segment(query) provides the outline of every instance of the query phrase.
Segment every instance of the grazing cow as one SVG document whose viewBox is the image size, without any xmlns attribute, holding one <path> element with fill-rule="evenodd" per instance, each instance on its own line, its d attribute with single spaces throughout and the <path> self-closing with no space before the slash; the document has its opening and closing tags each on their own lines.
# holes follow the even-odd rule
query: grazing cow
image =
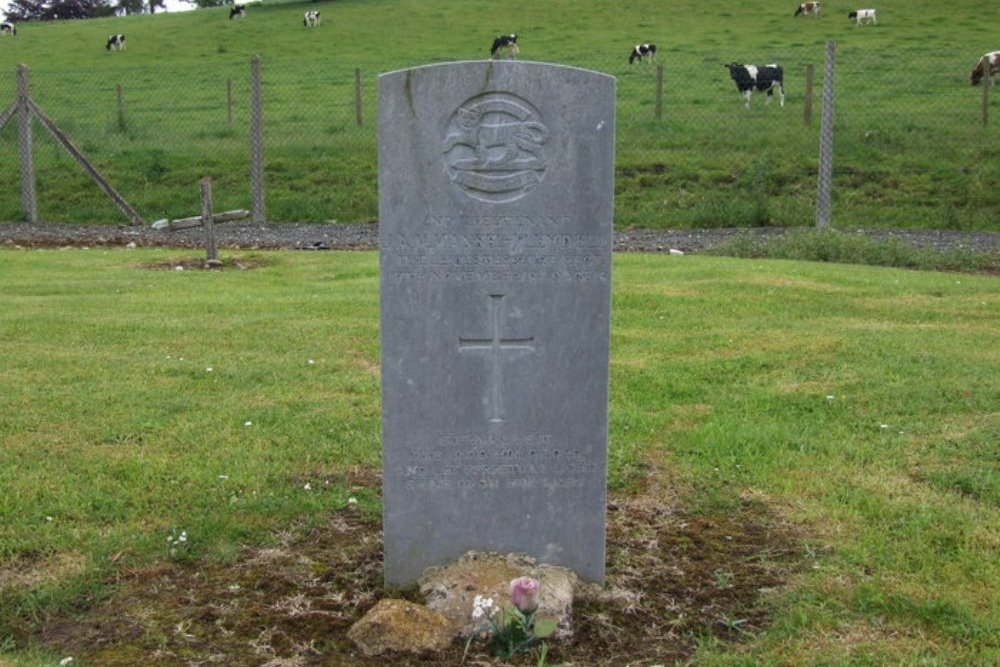
<svg viewBox="0 0 1000 667">
<path fill-rule="evenodd" d="M 234 4 L 230 12 L 229 19 L 231 20 L 237 17 L 244 18 L 246 14 L 246 10 L 245 5 L 238 4 Z"/>
<path fill-rule="evenodd" d="M 876 9 L 860 9 L 848 13 L 848 18 L 856 20 L 856 25 L 860 26 L 863 20 L 865 20 L 872 24 L 877 24 Z"/>
<path fill-rule="evenodd" d="M 656 44 L 636 44 L 628 58 L 629 64 L 633 64 L 637 59 L 641 62 L 645 59 L 651 61 L 655 61 L 657 50 Z"/>
<path fill-rule="evenodd" d="M 518 36 L 514 34 L 496 36 L 492 44 L 491 51 L 491 58 L 495 58 L 499 56 L 504 56 L 510 59 L 516 59 L 518 52 L 517 40 Z"/>
<path fill-rule="evenodd" d="M 115 50 L 116 51 L 123 51 L 126 47 L 126 36 L 123 34 L 112 34 L 107 38 L 106 49 L 109 51 Z"/>
<path fill-rule="evenodd" d="M 304 25 L 307 27 L 314 27 L 320 25 L 320 11 L 307 11 L 304 15 Z"/>
<path fill-rule="evenodd" d="M 732 63 L 724 66 L 729 69 L 730 75 L 736 84 L 738 89 L 744 96 L 746 107 L 749 108 L 751 96 L 754 89 L 767 93 L 767 103 L 771 100 L 775 87 L 779 92 L 781 106 L 784 106 L 783 68 L 777 64 L 771 64 L 760 66 L 745 64 Z"/>
<path fill-rule="evenodd" d="M 820 2 L 806 2 L 799 4 L 794 16 L 813 14 L 814 16 L 818 18 L 820 13 Z"/>
<path fill-rule="evenodd" d="M 971 85 L 976 86 L 985 76 L 987 79 L 987 85 L 996 85 L 996 76 L 1000 71 L 1000 51 L 993 51 L 986 54 L 978 61 L 971 74 Z"/>
<path fill-rule="evenodd" d="M 15 36 L 17 35 L 16 27 L 13 23 L 4 21 L 6 22 L 0 23 L 0 36 L 6 35 Z"/>
</svg>

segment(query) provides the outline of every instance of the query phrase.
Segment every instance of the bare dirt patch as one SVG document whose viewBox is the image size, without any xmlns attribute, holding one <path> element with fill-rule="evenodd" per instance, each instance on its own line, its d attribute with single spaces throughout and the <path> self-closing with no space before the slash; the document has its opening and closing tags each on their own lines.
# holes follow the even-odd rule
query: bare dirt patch
<svg viewBox="0 0 1000 667">
<path fill-rule="evenodd" d="M 209 263 L 205 258 L 189 257 L 170 258 L 137 265 L 140 268 L 154 270 L 172 270 L 176 271 L 185 270 L 248 270 L 265 267 L 269 264 L 267 258 L 258 255 L 245 257 L 234 255 L 221 258 L 214 263 Z"/>
<path fill-rule="evenodd" d="M 276 535 L 276 545 L 245 548 L 235 562 L 158 562 L 135 568 L 120 563 L 107 583 L 114 593 L 76 615 L 49 619 L 32 636 L 18 637 L 18 643 L 36 643 L 89 664 L 110 666 L 159 665 L 460 665 L 464 647 L 457 641 L 444 655 L 365 658 L 347 640 L 347 629 L 383 597 L 381 529 L 379 519 L 349 507 L 329 516 L 319 528 L 292 527 Z M 589 587 L 578 594 L 573 613 L 574 640 L 550 647 L 548 664 L 601 665 L 651 665 L 690 658 L 700 637 L 711 636 L 730 642 L 742 642 L 768 625 L 767 591 L 781 585 L 800 562 L 797 532 L 759 501 L 749 499 L 722 513 L 695 513 L 669 492 L 651 486 L 639 492 L 613 496 L 608 509 L 608 573 L 605 587 Z M 474 649 L 466 665 L 501 664 Z M 401 596 L 422 603 L 414 589 Z M 527 656 L 513 664 L 535 664 Z"/>
</svg>

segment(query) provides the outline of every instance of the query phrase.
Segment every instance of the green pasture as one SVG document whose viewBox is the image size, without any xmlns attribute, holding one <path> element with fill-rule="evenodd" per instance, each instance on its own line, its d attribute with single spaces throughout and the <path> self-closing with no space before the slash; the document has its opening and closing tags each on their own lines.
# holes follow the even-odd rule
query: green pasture
<svg viewBox="0 0 1000 667">
<path fill-rule="evenodd" d="M 1000 521 L 1000 356 L 1000 292 L 994 277 L 788 261 L 618 254 L 614 259 L 609 478 L 613 499 L 635 494 L 656 470 L 694 512 L 724 512 L 750 498 L 798 532 L 803 562 L 786 585 L 763 596 L 773 621 L 766 632 L 745 636 L 736 644 L 705 640 L 696 655 L 697 664 L 870 664 L 987 665 L 1000 657 L 999 533 Z M 175 263 L 196 251 L 151 249 L 0 251 L 0 653 L 0 664 L 51 665 L 62 657 L 26 640 L 51 619 L 80 611 L 114 593 L 115 571 L 169 559 L 184 563 L 231 562 L 244 545 L 265 546 L 289 526 L 319 525 L 355 496 L 363 512 L 379 514 L 378 488 L 352 486 L 348 479 L 376 479 L 380 464 L 377 257 L 374 253 L 255 253 L 222 271 L 174 270 Z M 183 530 L 189 541 L 171 555 L 167 542 Z"/>
<path fill-rule="evenodd" d="M 147 220 L 186 216 L 197 210 L 198 178 L 213 176 L 218 208 L 249 207 L 249 60 L 261 56 L 264 86 L 267 215 L 272 221 L 365 221 L 377 218 L 375 146 L 376 78 L 380 72 L 435 62 L 484 58 L 494 34 L 518 32 L 522 59 L 586 67 L 617 77 L 616 225 L 621 228 L 806 225 L 813 223 L 825 44 L 837 41 L 834 221 L 836 226 L 996 229 L 1000 206 L 995 184 L 1000 178 L 1000 94 L 989 101 L 990 125 L 982 127 L 982 90 L 967 83 L 976 58 L 997 47 L 995 26 L 975 0 L 886 0 L 878 5 L 879 25 L 858 28 L 846 17 L 854 2 L 824 2 L 821 18 L 793 17 L 795 2 L 735 0 L 714 8 L 692 0 L 625 0 L 615 3 L 434 1 L 338 0 L 327 2 L 250 5 L 246 19 L 229 21 L 226 7 L 184 13 L 20 25 L 18 38 L 0 40 L 0 109 L 14 99 L 16 65 L 27 64 L 35 99 Z M 118 223 L 124 219 L 68 157 L 35 126 L 40 215 L 49 221 Z M 756 96 L 748 112 L 722 64 L 729 62 L 782 63 L 786 72 L 787 104 L 783 109 Z M 0 219 L 21 219 L 15 118 L 0 133 Z M 626 64 L 635 42 L 657 42 L 665 89 L 662 116 L 656 119 L 656 66 Z M 815 74 L 812 121 L 806 123 L 805 71 L 812 64 Z M 126 33 L 128 51 L 112 54 L 103 49 L 107 34 Z M 301 26 L 305 9 L 320 9 L 324 23 L 313 30 Z M 360 73 L 362 112 L 359 126 L 355 106 L 355 74 Z M 116 93 L 120 85 L 125 108 L 120 115 Z"/>
</svg>

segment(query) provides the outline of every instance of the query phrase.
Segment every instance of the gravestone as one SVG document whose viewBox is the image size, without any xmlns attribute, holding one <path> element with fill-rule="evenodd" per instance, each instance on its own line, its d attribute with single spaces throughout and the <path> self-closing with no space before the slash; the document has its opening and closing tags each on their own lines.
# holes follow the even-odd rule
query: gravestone
<svg viewBox="0 0 1000 667">
<path fill-rule="evenodd" d="M 485 61 L 434 65 L 387 73 L 379 77 L 379 174 L 385 581 L 389 587 L 414 583 L 426 567 L 454 560 L 469 550 L 524 553 L 544 563 L 569 567 L 585 580 L 604 580 L 614 129 L 614 78 L 594 72 L 542 63 Z"/>
</svg>

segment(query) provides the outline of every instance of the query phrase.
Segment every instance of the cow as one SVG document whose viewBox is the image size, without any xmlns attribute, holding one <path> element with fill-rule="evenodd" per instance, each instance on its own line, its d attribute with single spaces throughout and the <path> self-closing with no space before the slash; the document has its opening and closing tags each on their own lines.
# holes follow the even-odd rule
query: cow
<svg viewBox="0 0 1000 667">
<path fill-rule="evenodd" d="M 745 99 L 745 104 L 748 109 L 752 93 L 755 89 L 761 92 L 766 92 L 769 103 L 776 87 L 779 91 L 780 105 L 784 106 L 783 68 L 779 65 L 774 63 L 760 66 L 747 64 L 730 63 L 724 66 L 729 69 L 730 75 L 736 84 L 738 89 Z"/>
<path fill-rule="evenodd" d="M 17 30 L 15 24 L 6 21 L 0 24 L 0 36 L 7 36 L 5 35 L 13 36 L 17 36 Z"/>
<path fill-rule="evenodd" d="M 229 19 L 231 20 L 238 17 L 240 18 L 244 18 L 246 14 L 246 10 L 245 5 L 239 4 L 234 4 L 230 10 Z"/>
<path fill-rule="evenodd" d="M 820 14 L 820 2 L 806 2 L 799 4 L 794 16 L 813 14 L 814 16 L 818 18 Z"/>
<path fill-rule="evenodd" d="M 856 19 L 856 26 L 860 26 L 863 20 L 868 21 L 869 23 L 877 25 L 876 9 L 861 9 L 847 13 L 849 18 L 850 19 Z"/>
<path fill-rule="evenodd" d="M 314 27 L 320 25 L 320 11 L 307 11 L 304 15 L 304 26 L 309 27 Z"/>
<path fill-rule="evenodd" d="M 656 44 L 637 44 L 634 47 L 628 59 L 629 64 L 633 64 L 637 59 L 641 62 L 646 59 L 650 61 L 655 61 L 657 50 Z"/>
<path fill-rule="evenodd" d="M 491 49 L 491 58 L 496 58 L 503 55 L 509 59 L 516 59 L 518 52 L 517 40 L 518 36 L 515 34 L 499 35 L 493 41 Z"/>
<path fill-rule="evenodd" d="M 972 71 L 970 79 L 972 85 L 976 87 L 985 76 L 987 79 L 987 85 L 996 85 L 996 76 L 1000 71 L 1000 51 L 992 51 L 981 57 Z"/>
<path fill-rule="evenodd" d="M 126 47 L 126 36 L 123 34 L 112 34 L 107 38 L 106 49 L 109 51 L 123 51 Z"/>
</svg>

